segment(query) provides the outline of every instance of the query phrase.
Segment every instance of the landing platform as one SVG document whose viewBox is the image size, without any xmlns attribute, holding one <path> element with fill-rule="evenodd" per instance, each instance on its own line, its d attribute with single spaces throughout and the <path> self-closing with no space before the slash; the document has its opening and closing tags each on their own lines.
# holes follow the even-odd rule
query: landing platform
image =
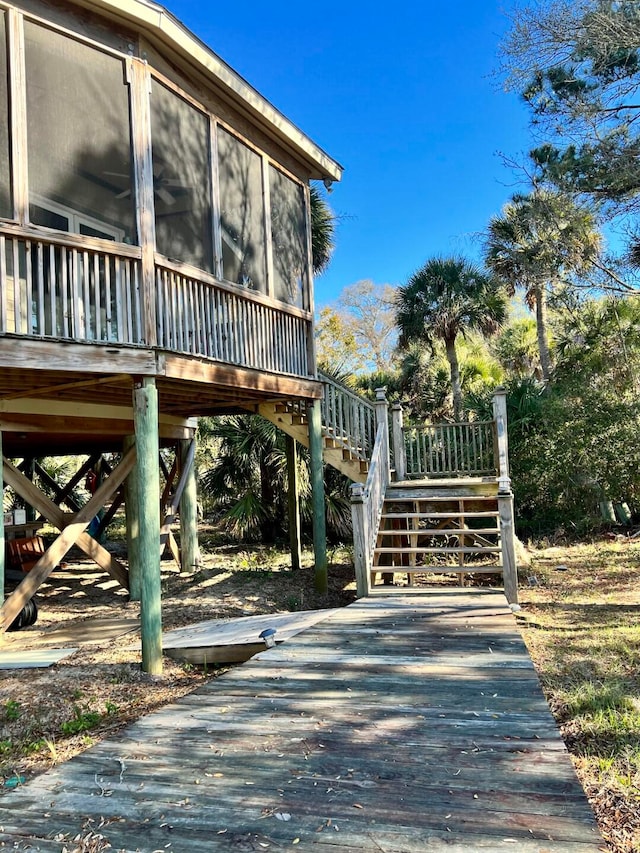
<svg viewBox="0 0 640 853">
<path fill-rule="evenodd" d="M 306 851 L 386 853 L 461 853 L 509 850 L 518 853 L 592 853 L 605 849 L 504 597 L 493 592 L 451 590 L 423 597 L 365 599 L 329 615 L 280 647 L 266 651 L 175 704 L 150 715 L 79 756 L 0 799 L 0 842 L 12 849 L 61 853 L 62 849 L 190 853 L 225 851 Z"/>
</svg>

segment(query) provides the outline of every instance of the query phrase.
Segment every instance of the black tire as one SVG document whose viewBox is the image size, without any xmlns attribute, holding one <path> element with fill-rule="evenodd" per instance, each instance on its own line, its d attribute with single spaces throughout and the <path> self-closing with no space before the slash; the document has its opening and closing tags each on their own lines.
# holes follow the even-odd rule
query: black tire
<svg viewBox="0 0 640 853">
<path fill-rule="evenodd" d="M 31 598 L 26 604 L 14 620 L 7 630 L 10 631 L 16 631 L 32 625 L 36 622 L 38 614 L 37 604 L 34 598 Z"/>
</svg>

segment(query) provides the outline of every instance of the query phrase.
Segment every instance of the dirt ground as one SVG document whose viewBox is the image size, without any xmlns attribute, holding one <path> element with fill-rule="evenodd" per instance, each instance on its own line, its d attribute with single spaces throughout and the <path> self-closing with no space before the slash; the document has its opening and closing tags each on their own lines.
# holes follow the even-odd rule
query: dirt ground
<svg viewBox="0 0 640 853">
<path fill-rule="evenodd" d="M 70 562 L 57 569 L 36 595 L 40 615 L 34 626 L 3 635 L 0 651 L 78 646 L 78 651 L 48 669 L 0 670 L 0 784 L 0 796 L 12 787 L 83 750 L 129 722 L 197 688 L 204 680 L 217 677 L 225 668 L 200 668 L 165 657 L 163 675 L 153 677 L 141 672 L 140 640 L 136 625 L 140 609 L 117 584 L 93 564 L 72 553 Z M 181 574 L 171 559 L 162 560 L 163 630 L 168 630 L 206 620 L 343 606 L 355 599 L 354 571 L 348 551 L 331 552 L 329 594 L 325 597 L 314 592 L 312 552 L 303 553 L 303 568 L 292 573 L 288 553 L 271 549 L 224 546 L 207 553 L 203 548 L 204 565 L 193 573 Z M 112 622 L 120 622 L 120 636 L 108 636 Z M 61 629 L 71 634 L 60 642 Z"/>
</svg>

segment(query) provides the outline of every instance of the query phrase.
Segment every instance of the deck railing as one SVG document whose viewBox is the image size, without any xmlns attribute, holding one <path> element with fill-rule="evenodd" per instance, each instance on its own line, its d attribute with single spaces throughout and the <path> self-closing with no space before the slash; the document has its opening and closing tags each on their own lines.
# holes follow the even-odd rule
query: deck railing
<svg viewBox="0 0 640 853">
<path fill-rule="evenodd" d="M 370 402 L 354 393 L 343 385 L 327 375 L 319 371 L 319 377 L 324 384 L 324 395 L 322 403 L 322 421 L 326 436 L 342 443 L 362 459 L 370 460 L 376 437 L 375 407 Z"/>
<path fill-rule="evenodd" d="M 390 481 L 390 456 L 387 405 L 383 389 L 379 389 L 375 415 L 377 423 L 375 441 L 370 458 L 368 475 L 365 484 L 356 483 L 351 486 L 351 497 L 354 544 L 354 560 L 358 598 L 367 595 L 369 591 L 374 552 L 387 487 Z"/>
<path fill-rule="evenodd" d="M 494 442 L 494 421 L 431 424 L 421 427 L 411 427 L 403 429 L 406 458 L 406 475 L 411 478 L 496 476 Z"/>
<path fill-rule="evenodd" d="M 101 239 L 62 233 L 42 235 L 36 227 L 4 226 L 0 230 L 0 334 L 102 343 L 144 345 L 153 340 L 160 348 L 249 368 L 307 378 L 313 373 L 309 355 L 312 326 L 311 314 L 296 307 L 275 303 L 265 295 L 223 282 L 198 269 L 155 256 L 155 306 L 142 305 L 142 249 Z M 156 329 L 145 329 L 145 317 L 152 328 L 155 316 Z"/>
<path fill-rule="evenodd" d="M 502 415 L 504 404 L 504 393 L 499 388 L 495 396 L 500 402 L 494 420 L 431 424 L 419 427 L 404 426 L 401 404 L 394 404 L 392 411 L 393 456 L 396 480 L 415 479 L 470 477 L 509 477 L 506 453 L 506 416 Z"/>
<path fill-rule="evenodd" d="M 139 288 L 141 251 L 136 247 L 116 247 L 106 240 L 94 241 L 93 248 L 87 248 L 80 238 L 66 237 L 36 238 L 13 234 L 0 234 L 0 332 L 36 337 L 47 336 L 70 340 L 137 344 L 142 342 Z"/>
<path fill-rule="evenodd" d="M 311 321 L 306 313 L 292 306 L 275 306 L 261 294 L 223 284 L 205 273 L 166 261 L 156 261 L 157 324 L 158 345 L 162 348 L 218 360 L 241 366 L 305 377 L 309 375 L 308 342 L 311 331 Z"/>
</svg>

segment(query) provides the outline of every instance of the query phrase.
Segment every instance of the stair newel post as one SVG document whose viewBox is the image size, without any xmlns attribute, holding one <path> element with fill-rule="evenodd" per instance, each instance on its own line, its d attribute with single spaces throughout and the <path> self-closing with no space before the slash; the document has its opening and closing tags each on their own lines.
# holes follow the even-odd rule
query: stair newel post
<svg viewBox="0 0 640 853">
<path fill-rule="evenodd" d="M 309 440 L 312 498 L 313 524 L 313 536 L 315 567 L 315 588 L 320 593 L 325 595 L 328 591 L 328 572 L 326 534 L 324 480 L 323 461 L 323 446 L 321 404 L 321 400 L 316 400 L 308 404 L 307 413 Z"/>
<path fill-rule="evenodd" d="M 493 408 L 496 440 L 498 481 L 499 493 L 511 494 L 511 481 L 509 475 L 508 442 L 507 423 L 506 391 L 504 388 L 499 388 L 494 392 L 493 401 Z"/>
<path fill-rule="evenodd" d="M 498 506 L 500 526 L 503 572 L 503 579 L 505 596 L 509 604 L 518 604 L 518 589 L 517 568 L 515 544 L 514 501 L 513 494 L 502 494 L 498 493 Z"/>
<path fill-rule="evenodd" d="M 401 481 L 406 479 L 406 453 L 403 430 L 403 411 L 401 403 L 395 403 L 392 407 L 392 433 L 393 455 L 395 470 L 396 480 Z"/>
<path fill-rule="evenodd" d="M 509 604 L 516 604 L 518 600 L 518 591 L 517 568 L 515 545 L 514 501 L 509 473 L 506 390 L 499 387 L 494 393 L 493 402 L 497 457 L 498 483 L 498 503 L 503 571 L 503 578 L 505 595 Z"/>
<path fill-rule="evenodd" d="M 388 412 L 388 402 L 386 396 L 386 387 L 376 389 L 375 415 L 376 419 L 376 431 L 381 423 L 384 429 L 384 441 L 382 457 L 385 468 L 385 476 L 384 478 L 385 484 L 390 482 L 390 456 L 389 435 Z"/>
<path fill-rule="evenodd" d="M 369 588 L 368 546 L 367 514 L 365 510 L 364 496 L 365 490 L 364 484 L 354 483 L 351 487 L 351 499 L 354 551 L 354 563 L 358 598 L 368 595 Z"/>
</svg>

